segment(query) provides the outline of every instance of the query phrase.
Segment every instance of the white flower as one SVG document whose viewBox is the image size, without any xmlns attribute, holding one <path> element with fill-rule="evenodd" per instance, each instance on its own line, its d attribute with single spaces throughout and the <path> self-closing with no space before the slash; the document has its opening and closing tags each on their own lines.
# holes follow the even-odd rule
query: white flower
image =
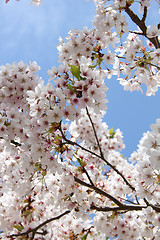
<svg viewBox="0 0 160 240">
<path fill-rule="evenodd" d="M 43 3 L 42 0 L 32 0 L 31 3 L 33 5 L 37 7 L 38 6 Z"/>
<path fill-rule="evenodd" d="M 149 27 L 151 26 L 148 27 L 146 33 L 149 38 L 155 37 L 159 35 L 160 33 L 160 31 L 156 25 L 152 25 L 154 26 Z"/>
<path fill-rule="evenodd" d="M 107 53 L 105 54 L 103 58 L 106 62 L 108 64 L 113 64 L 114 63 L 114 59 L 115 55 L 114 53 L 110 53 L 112 52 L 108 49 L 107 48 Z"/>
<path fill-rule="evenodd" d="M 48 119 L 50 122 L 57 122 L 61 121 L 63 115 L 62 110 L 63 109 L 61 109 L 57 106 L 56 106 L 52 109 L 54 110 L 49 110 L 47 111 Z"/>
</svg>

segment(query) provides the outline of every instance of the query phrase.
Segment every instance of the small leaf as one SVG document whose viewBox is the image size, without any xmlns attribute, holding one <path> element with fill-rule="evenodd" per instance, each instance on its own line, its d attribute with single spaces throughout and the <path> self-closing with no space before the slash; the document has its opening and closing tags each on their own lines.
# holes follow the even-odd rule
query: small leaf
<svg viewBox="0 0 160 240">
<path fill-rule="evenodd" d="M 68 65 L 70 66 L 70 70 L 74 77 L 75 76 L 79 81 L 80 77 L 80 72 L 81 74 L 80 69 L 81 68 L 73 65 L 72 65 Z"/>
<path fill-rule="evenodd" d="M 112 127 L 109 131 L 109 135 L 111 135 L 113 133 L 113 129 Z"/>
<path fill-rule="evenodd" d="M 91 67 L 91 69 L 96 67 L 98 65 L 96 64 L 94 65 L 89 66 L 90 69 Z"/>
<path fill-rule="evenodd" d="M 17 230 L 21 232 L 24 228 L 23 226 L 16 224 L 18 225 L 12 225 L 12 227 L 17 229 Z"/>
<path fill-rule="evenodd" d="M 73 91 L 74 90 L 71 84 L 67 84 L 67 88 L 71 91 Z"/>
<path fill-rule="evenodd" d="M 84 235 L 83 236 L 81 239 L 82 240 L 86 240 L 88 235 L 88 233 L 87 233 Z"/>
<path fill-rule="evenodd" d="M 116 132 L 113 131 L 113 129 L 112 127 L 109 131 L 109 136 L 110 134 L 109 138 L 113 139 Z"/>
<path fill-rule="evenodd" d="M 80 167 L 83 161 L 79 158 L 77 158 L 77 160 L 80 165 Z"/>
</svg>

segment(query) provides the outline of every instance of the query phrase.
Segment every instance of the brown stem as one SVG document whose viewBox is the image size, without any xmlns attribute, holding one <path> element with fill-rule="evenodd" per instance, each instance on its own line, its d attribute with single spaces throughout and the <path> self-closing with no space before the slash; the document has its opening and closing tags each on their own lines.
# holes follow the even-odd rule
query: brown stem
<svg viewBox="0 0 160 240">
<path fill-rule="evenodd" d="M 93 210 L 105 212 L 114 211 L 139 211 L 143 209 L 144 208 L 148 208 L 146 207 L 151 206 L 156 212 L 160 212 L 160 207 L 155 205 L 150 204 L 145 198 L 144 201 L 146 204 L 147 205 L 133 204 L 135 203 L 129 204 L 124 204 L 122 203 L 117 199 L 111 195 L 104 191 L 96 187 L 95 185 L 89 184 L 81 180 L 76 177 L 74 177 L 75 181 L 80 184 L 87 187 L 92 189 L 96 191 L 95 192 L 106 197 L 112 201 L 118 206 L 114 207 L 98 207 L 92 204 L 90 209 Z"/>
<path fill-rule="evenodd" d="M 138 16 L 130 9 L 128 4 L 126 4 L 125 11 L 129 16 L 134 23 L 141 29 L 143 34 L 146 38 L 150 40 L 157 50 L 157 48 L 160 48 L 160 42 L 158 41 L 158 37 L 149 38 L 146 33 L 147 29 L 146 24 L 145 26 L 145 21 L 147 13 L 147 11 L 148 10 L 144 9 L 144 13 L 142 19 L 140 20 Z"/>
<path fill-rule="evenodd" d="M 159 71 L 160 69 L 160 67 L 159 66 L 152 63 L 148 62 L 144 60 L 143 59 L 143 63 L 144 63 L 157 68 Z M 121 59 L 125 59 L 126 61 L 126 57 L 116 55 L 117 58 Z M 130 66 L 130 68 L 131 70 L 135 68 L 136 66 L 136 65 L 131 68 Z M 135 62 L 139 60 L 135 58 L 134 60 Z M 131 30 L 130 32 L 132 32 Z M 143 35 L 142 33 L 141 35 Z"/>
<path fill-rule="evenodd" d="M 92 126 L 95 137 L 97 142 L 101 157 L 104 158 L 104 156 L 101 148 L 97 134 L 95 128 L 94 124 L 92 120 L 89 112 L 87 107 L 86 106 L 86 111 L 89 119 Z"/>
<path fill-rule="evenodd" d="M 144 201 L 147 205 L 147 206 L 151 206 L 156 212 L 160 212 L 160 206 L 158 205 L 156 205 L 150 204 L 146 198 L 143 199 Z"/>
<path fill-rule="evenodd" d="M 88 180 L 90 181 L 91 185 L 95 185 L 94 184 L 86 169 L 83 167 L 82 168 L 83 172 L 87 175 Z"/>
<path fill-rule="evenodd" d="M 147 208 L 149 206 L 145 205 L 128 205 L 124 204 L 124 205 L 117 207 L 98 207 L 94 205 L 91 206 L 92 211 L 93 210 L 105 212 L 116 211 L 125 211 L 123 210 L 128 211 L 139 211 L 143 209 L 143 208 Z"/>
<path fill-rule="evenodd" d="M 129 186 L 132 191 L 135 191 L 135 189 L 127 180 L 119 170 L 107 161 L 104 157 L 99 155 L 84 147 L 75 142 L 72 141 L 66 138 L 61 128 L 61 126 L 59 129 L 61 133 L 63 138 L 66 142 L 67 143 L 74 146 L 74 145 L 91 154 L 92 155 L 93 155 L 101 159 L 110 167 L 119 175 L 120 175 L 126 184 L 127 185 Z"/>
<path fill-rule="evenodd" d="M 66 211 L 65 212 L 61 214 L 56 217 L 51 218 L 38 225 L 38 226 L 25 232 L 20 233 L 16 234 L 13 234 L 6 237 L 8 238 L 22 236 L 26 235 L 27 236 L 30 234 L 28 233 L 32 233 L 32 236 L 30 240 L 34 239 L 34 237 L 36 234 L 40 234 L 43 235 L 47 234 L 47 231 L 42 230 L 44 231 L 42 232 L 37 232 L 37 230 L 41 228 L 47 224 L 55 220 L 57 220 L 64 216 L 65 215 L 70 213 L 70 211 L 68 210 Z"/>
<path fill-rule="evenodd" d="M 124 206 L 123 205 L 121 202 L 111 195 L 104 191 L 96 187 L 95 185 L 89 184 L 81 180 L 76 177 L 74 177 L 75 181 L 80 184 L 87 187 L 92 189 L 96 191 L 94 192 L 96 192 L 106 197 L 112 201 L 120 207 Z"/>
<path fill-rule="evenodd" d="M 104 158 L 104 155 L 101 148 L 97 134 L 95 128 L 94 124 L 88 111 L 87 106 L 86 108 L 87 114 L 91 123 L 94 133 L 98 146 L 100 152 L 101 158 L 104 162 L 105 160 L 105 164 L 106 162 L 108 166 L 109 166 L 121 176 L 126 184 L 134 191 L 135 191 L 135 189 L 127 180 L 123 175 L 122 173 L 121 173 L 112 165 Z"/>
<path fill-rule="evenodd" d="M 141 21 L 145 22 L 147 15 L 147 7 L 145 5 L 144 9 L 143 16 Z"/>
</svg>

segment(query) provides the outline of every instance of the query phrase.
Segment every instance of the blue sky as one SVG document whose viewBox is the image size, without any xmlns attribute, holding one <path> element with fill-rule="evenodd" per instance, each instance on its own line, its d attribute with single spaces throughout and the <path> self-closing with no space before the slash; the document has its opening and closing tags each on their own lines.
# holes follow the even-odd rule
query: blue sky
<svg viewBox="0 0 160 240">
<path fill-rule="evenodd" d="M 6 1 L 2 0 L 0 2 L 0 65 L 4 65 L 8 63 L 23 61 L 29 63 L 29 61 L 36 61 L 41 67 L 39 74 L 46 82 L 48 78 L 47 72 L 53 65 L 58 66 L 58 53 L 56 47 L 58 43 L 59 35 L 64 38 L 68 35 L 68 31 L 72 29 L 83 29 L 84 25 L 91 29 L 93 16 L 95 11 L 95 7 L 92 1 L 87 2 L 84 0 L 43 0 L 44 4 L 37 8 L 30 5 L 30 0 L 20 0 L 18 3 L 16 0 L 12 0 L 7 4 L 3 3 Z M 109 102 L 105 120 L 110 128 L 120 128 L 124 135 L 124 141 L 126 145 L 126 148 L 123 152 L 124 156 L 129 157 L 131 153 L 135 150 L 138 143 L 144 132 L 148 130 L 150 125 L 155 122 L 157 118 L 160 118 L 160 92 L 156 92 L 156 96 L 148 97 L 140 92 L 126 92 L 115 78 L 106 81 L 109 90 L 107 94 Z M 159 5 L 153 0 L 154 8 L 146 24 L 153 24 L 158 23 L 159 17 L 157 9 Z"/>
</svg>

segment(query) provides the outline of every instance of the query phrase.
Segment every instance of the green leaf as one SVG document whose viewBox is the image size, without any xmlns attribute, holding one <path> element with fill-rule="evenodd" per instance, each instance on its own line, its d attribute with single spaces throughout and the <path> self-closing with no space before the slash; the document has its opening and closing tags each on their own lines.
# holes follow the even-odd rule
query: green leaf
<svg viewBox="0 0 160 240">
<path fill-rule="evenodd" d="M 79 158 L 77 158 L 78 163 L 81 165 L 83 161 Z"/>
<path fill-rule="evenodd" d="M 110 139 L 114 138 L 114 136 L 116 132 L 113 131 L 113 129 L 112 127 L 109 131 L 109 136 L 110 134 L 109 138 L 112 138 Z"/>
<path fill-rule="evenodd" d="M 42 172 L 42 176 L 45 177 L 47 173 L 46 170 L 43 170 Z"/>
<path fill-rule="evenodd" d="M 75 154 L 74 156 L 77 160 L 80 166 L 84 167 L 85 165 L 86 167 L 86 163 L 80 158 L 78 158 Z"/>
<path fill-rule="evenodd" d="M 4 122 L 4 124 L 7 128 L 9 125 L 11 125 L 11 122 L 7 120 Z"/>
<path fill-rule="evenodd" d="M 81 240 L 86 240 L 88 235 L 88 233 L 86 233 L 86 234 L 82 236 Z"/>
<path fill-rule="evenodd" d="M 109 131 L 109 135 L 111 135 L 113 133 L 113 129 L 112 127 Z"/>
<path fill-rule="evenodd" d="M 81 74 L 80 69 L 81 68 L 73 65 L 69 65 L 70 69 L 71 72 L 73 76 L 75 76 L 79 81 L 80 77 L 80 72 Z"/>
<path fill-rule="evenodd" d="M 89 66 L 90 69 L 91 67 L 91 69 L 96 67 L 98 65 L 96 64 L 94 65 Z"/>
<path fill-rule="evenodd" d="M 73 91 L 74 90 L 71 84 L 67 84 L 67 88 L 71 91 Z"/>
<path fill-rule="evenodd" d="M 23 226 L 16 224 L 18 225 L 12 225 L 12 227 L 17 229 L 17 230 L 21 232 L 24 228 Z"/>
</svg>

